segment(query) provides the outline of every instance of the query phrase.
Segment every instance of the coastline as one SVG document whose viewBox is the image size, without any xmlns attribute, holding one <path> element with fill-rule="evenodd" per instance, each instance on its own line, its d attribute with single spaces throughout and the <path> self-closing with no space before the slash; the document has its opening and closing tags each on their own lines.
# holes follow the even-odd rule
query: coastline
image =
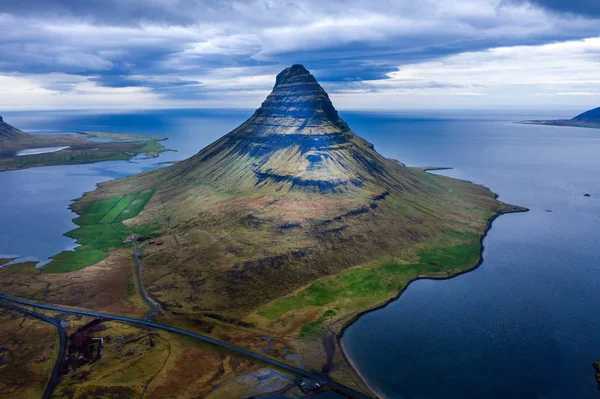
<svg viewBox="0 0 600 399">
<path fill-rule="evenodd" d="M 178 152 L 176 150 L 165 147 L 162 142 L 168 141 L 169 137 L 136 135 L 134 140 L 122 138 L 127 136 L 121 134 L 105 133 L 94 133 L 78 132 L 70 135 L 64 135 L 46 136 L 38 139 L 42 136 L 33 135 L 37 141 L 20 145 L 13 145 L 10 150 L 3 149 L 0 153 L 0 172 L 54 166 L 61 166 L 85 164 L 91 164 L 108 161 L 125 161 L 130 162 L 138 156 L 145 155 L 146 159 L 159 157 L 161 153 L 169 151 Z M 106 138 L 111 141 L 97 142 L 89 141 L 88 138 Z M 38 150 L 30 154 L 21 152 L 35 150 Z"/>
<path fill-rule="evenodd" d="M 361 381 L 371 392 L 377 399 L 386 399 L 386 397 L 380 394 L 364 376 L 348 354 L 343 343 L 343 336 L 347 329 L 361 317 L 366 314 L 379 310 L 386 307 L 400 298 L 413 282 L 421 280 L 449 280 L 474 271 L 482 265 L 484 260 L 483 255 L 485 248 L 484 241 L 492 227 L 494 221 L 500 216 L 508 214 L 529 212 L 528 208 L 512 206 L 517 209 L 500 210 L 488 218 L 486 228 L 480 239 L 479 261 L 473 266 L 449 276 L 438 277 L 434 276 L 420 276 L 411 280 L 399 291 L 397 295 L 381 304 L 360 312 L 354 315 L 344 322 L 340 331 L 336 336 L 336 342 L 342 356 L 346 362 Z M 431 170 L 445 170 L 453 168 L 423 168 L 424 171 Z M 494 193 L 495 198 L 498 198 L 498 194 Z"/>
<path fill-rule="evenodd" d="M 512 122 L 516 124 L 529 125 L 548 126 L 561 127 L 575 127 L 591 129 L 600 129 L 600 123 L 568 120 L 526 120 L 522 121 Z"/>
</svg>

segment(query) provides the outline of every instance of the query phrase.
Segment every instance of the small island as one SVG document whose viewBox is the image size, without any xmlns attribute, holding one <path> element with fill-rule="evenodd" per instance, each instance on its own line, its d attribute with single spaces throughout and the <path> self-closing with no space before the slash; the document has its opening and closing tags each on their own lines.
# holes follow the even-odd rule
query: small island
<svg viewBox="0 0 600 399">
<path fill-rule="evenodd" d="M 591 128 L 600 128 L 600 107 L 588 111 L 581 114 L 571 119 L 561 120 L 526 120 L 517 123 L 526 124 L 540 125 L 557 126 L 578 127 Z"/>
<path fill-rule="evenodd" d="M 75 134 L 53 135 L 35 135 L 24 132 L 6 123 L 0 116 L 0 171 L 14 170 L 46 166 L 80 164 L 114 160 L 130 160 L 139 155 L 144 155 L 148 157 L 156 157 L 162 152 L 168 150 L 159 142 L 167 139 L 165 137 L 101 132 L 79 132 Z"/>
</svg>

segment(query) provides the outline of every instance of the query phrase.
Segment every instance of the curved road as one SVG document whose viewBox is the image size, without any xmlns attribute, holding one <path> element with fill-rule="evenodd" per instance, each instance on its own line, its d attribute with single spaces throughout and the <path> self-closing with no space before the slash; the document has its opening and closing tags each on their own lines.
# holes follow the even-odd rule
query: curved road
<svg viewBox="0 0 600 399">
<path fill-rule="evenodd" d="M 158 304 L 148 296 L 144 287 L 141 274 L 142 268 L 139 256 L 140 253 L 134 238 L 129 240 L 133 244 L 134 250 L 134 255 L 136 267 L 136 275 L 139 293 L 142 298 L 150 307 L 150 311 L 144 320 L 151 320 L 158 310 Z"/>
<path fill-rule="evenodd" d="M 56 387 L 59 383 L 62 376 L 62 365 L 65 355 L 68 338 L 66 333 L 62 327 L 61 328 L 60 320 L 38 313 L 20 307 L 0 300 L 0 305 L 8 309 L 10 309 L 16 312 L 23 313 L 53 325 L 56 327 L 59 337 L 59 351 L 50 378 L 47 383 L 41 399 L 50 399 L 52 396 Z"/>
<path fill-rule="evenodd" d="M 336 391 L 345 395 L 350 398 L 359 399 L 373 399 L 368 396 L 320 375 L 313 374 L 302 369 L 294 367 L 282 362 L 213 338 L 200 334 L 143 319 L 138 319 L 101 313 L 70 309 L 41 304 L 10 297 L 0 294 L 0 301 L 7 301 L 37 308 L 101 318 L 106 318 L 129 323 L 150 327 L 194 338 L 228 350 L 260 362 L 266 363 L 300 376 L 318 381 L 322 381 Z"/>
</svg>

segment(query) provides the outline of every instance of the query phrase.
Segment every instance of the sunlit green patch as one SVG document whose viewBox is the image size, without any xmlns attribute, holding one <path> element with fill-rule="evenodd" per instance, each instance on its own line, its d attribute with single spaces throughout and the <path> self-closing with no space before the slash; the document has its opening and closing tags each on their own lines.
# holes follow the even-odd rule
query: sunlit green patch
<svg viewBox="0 0 600 399">
<path fill-rule="evenodd" d="M 43 268 L 44 271 L 52 273 L 61 273 L 75 271 L 97 262 L 103 259 L 107 256 L 106 252 L 94 249 L 81 250 L 77 249 L 73 251 L 64 251 L 52 257 L 54 260 Z"/>
<path fill-rule="evenodd" d="M 138 215 L 155 192 L 152 188 L 140 192 L 128 194 L 121 197 L 111 197 L 89 202 L 83 206 L 80 216 L 74 220 L 79 226 L 64 235 L 76 239 L 79 246 L 73 251 L 64 251 L 54 256 L 52 261 L 43 267 L 43 271 L 58 273 L 79 270 L 95 263 L 107 257 L 110 250 L 114 248 L 122 247 L 124 238 L 132 234 L 140 236 L 149 236 L 156 230 L 158 226 L 140 225 L 131 227 L 124 225 L 122 221 Z"/>
<path fill-rule="evenodd" d="M 359 308 L 364 305 L 388 298 L 400 291 L 410 281 L 419 276 L 432 275 L 449 275 L 477 263 L 481 247 L 478 235 L 466 232 L 454 231 L 448 231 L 439 245 L 448 244 L 434 250 L 424 250 L 418 253 L 414 263 L 405 263 L 383 262 L 372 267 L 353 268 L 342 272 L 335 276 L 316 281 L 304 289 L 292 295 L 287 296 L 265 306 L 256 313 L 269 320 L 276 320 L 291 311 L 308 307 L 321 307 L 336 304 L 345 308 Z M 320 329 L 321 325 L 326 318 L 322 317 L 307 324 L 301 329 L 300 335 L 312 334 Z"/>
<path fill-rule="evenodd" d="M 105 224 L 114 222 L 119 216 L 129 205 L 135 198 L 137 194 L 129 194 L 122 197 L 121 198 L 110 211 L 107 212 L 99 221 L 100 224 Z"/>
<path fill-rule="evenodd" d="M 123 210 L 119 216 L 114 221 L 121 221 L 137 216 L 143 209 L 154 193 L 154 189 L 147 189 L 137 194 L 133 201 L 129 203 L 127 208 Z"/>
</svg>

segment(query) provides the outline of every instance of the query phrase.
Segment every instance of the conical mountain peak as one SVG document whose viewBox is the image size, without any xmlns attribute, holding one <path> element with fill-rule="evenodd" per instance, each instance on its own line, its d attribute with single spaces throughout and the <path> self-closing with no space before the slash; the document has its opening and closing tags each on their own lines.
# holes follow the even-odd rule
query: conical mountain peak
<svg viewBox="0 0 600 399">
<path fill-rule="evenodd" d="M 275 85 L 271 93 L 255 113 L 253 123 L 257 127 L 252 129 L 256 134 L 327 134 L 344 132 L 350 129 L 339 116 L 327 94 L 315 78 L 304 66 L 297 64 L 283 70 L 277 77 Z M 275 125 L 278 129 L 272 129 Z"/>
<path fill-rule="evenodd" d="M 370 192 L 384 191 L 393 186 L 401 187 L 407 184 L 401 164 L 387 160 L 376 152 L 371 144 L 354 134 L 338 114 L 325 91 L 310 72 L 301 65 L 294 65 L 278 73 L 273 90 L 262 104 L 249 119 L 237 128 L 193 157 L 169 170 L 167 180 L 210 181 L 218 186 L 254 194 L 271 190 L 281 193 L 297 190 L 315 192 L 341 193 L 366 189 Z"/>
<path fill-rule="evenodd" d="M 302 83 L 316 83 L 316 80 L 312 74 L 302 65 L 298 64 L 295 64 L 290 67 L 286 68 L 281 72 L 277 76 L 275 86 L 276 87 L 279 85 L 297 84 Z"/>
</svg>

